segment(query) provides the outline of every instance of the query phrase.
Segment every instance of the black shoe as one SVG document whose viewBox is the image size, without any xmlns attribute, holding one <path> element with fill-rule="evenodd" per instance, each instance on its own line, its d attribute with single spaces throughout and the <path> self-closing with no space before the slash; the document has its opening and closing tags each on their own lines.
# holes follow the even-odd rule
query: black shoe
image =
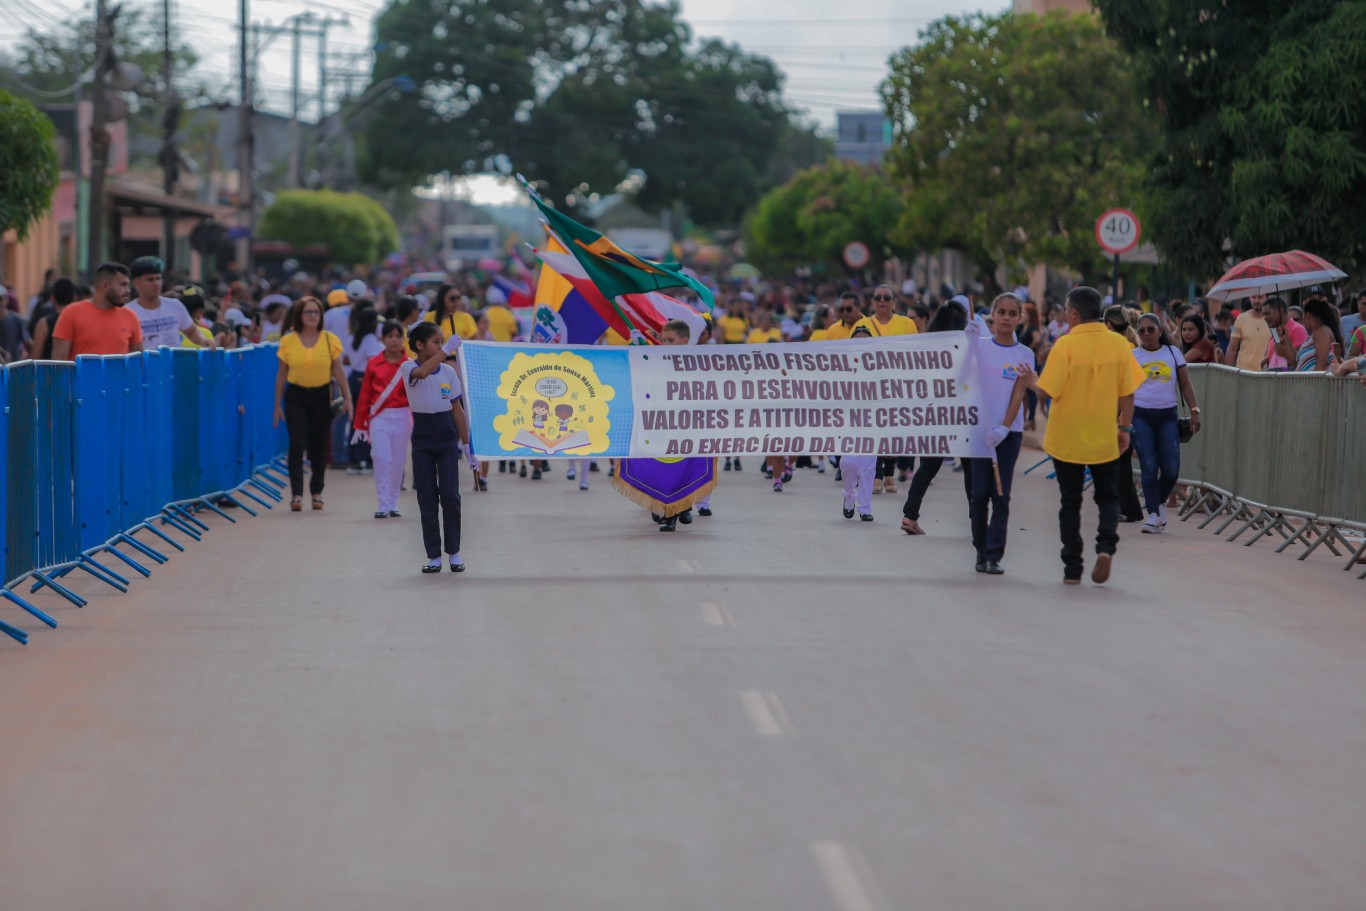
<svg viewBox="0 0 1366 911">
<path fill-rule="evenodd" d="M 908 477 L 906 472 L 903 471 L 898 473 L 897 477 L 898 483 L 907 483 Z"/>
<path fill-rule="evenodd" d="M 424 564 L 421 571 L 424 574 L 440 573 L 443 569 L 439 563 L 435 565 Z"/>
<path fill-rule="evenodd" d="M 793 479 L 793 471 L 789 470 L 785 470 L 781 476 L 782 481 L 785 483 L 791 482 Z"/>
<path fill-rule="evenodd" d="M 531 478 L 533 480 L 537 480 L 541 479 L 542 475 L 541 469 L 537 468 L 532 471 Z"/>
<path fill-rule="evenodd" d="M 654 514 L 652 511 L 651 516 L 652 522 L 658 524 L 664 521 L 664 516 L 658 514 Z"/>
<path fill-rule="evenodd" d="M 692 509 L 688 509 L 679 514 L 678 519 L 681 524 L 688 525 L 692 524 L 693 520 Z"/>
<path fill-rule="evenodd" d="M 842 507 L 842 513 L 844 518 L 849 519 L 853 518 L 855 514 L 855 509 L 852 507 Z"/>
<path fill-rule="evenodd" d="M 710 517 L 713 515 L 712 510 L 708 507 L 700 507 L 698 510 L 698 515 L 701 517 Z"/>
<path fill-rule="evenodd" d="M 501 460 L 497 462 L 498 466 L 498 473 L 506 473 L 507 469 L 506 460 Z"/>
<path fill-rule="evenodd" d="M 742 471 L 741 461 L 738 457 L 734 461 L 734 470 L 737 472 Z"/>
<path fill-rule="evenodd" d="M 478 489 L 482 492 L 486 492 L 488 489 L 488 485 L 486 480 L 482 478 L 478 478 Z"/>
<path fill-rule="evenodd" d="M 609 478 L 614 476 L 615 471 L 614 467 L 610 467 L 607 471 L 607 475 Z"/>
<path fill-rule="evenodd" d="M 842 481 L 842 469 L 836 468 L 835 479 L 838 482 Z"/>
<path fill-rule="evenodd" d="M 393 510 L 387 514 L 389 518 L 401 518 L 401 513 L 397 510 Z"/>
<path fill-rule="evenodd" d="M 389 514 L 384 511 L 377 511 L 373 514 L 375 519 L 382 519 L 387 518 Z"/>
<path fill-rule="evenodd" d="M 525 464 L 520 465 L 519 477 L 523 478 L 527 478 L 527 469 Z"/>
<path fill-rule="evenodd" d="M 723 471 L 732 471 L 732 466 L 730 459 L 726 459 L 723 467 Z"/>
<path fill-rule="evenodd" d="M 462 573 L 466 571 L 466 565 L 463 563 L 449 563 L 450 571 L 454 573 Z"/>
<path fill-rule="evenodd" d="M 599 473 L 600 470 L 596 462 L 590 462 L 590 466 L 589 471 L 592 473 Z"/>
<path fill-rule="evenodd" d="M 659 525 L 659 532 L 675 532 L 678 520 L 677 516 L 665 518 Z"/>
<path fill-rule="evenodd" d="M 998 561 L 988 561 L 986 569 L 987 574 L 998 575 L 1004 574 L 1004 570 Z"/>
<path fill-rule="evenodd" d="M 860 517 L 861 521 L 868 522 L 874 521 L 874 518 L 872 514 L 861 514 Z"/>
<path fill-rule="evenodd" d="M 978 561 L 975 566 L 975 571 L 979 573 L 987 573 L 989 565 L 987 561 Z"/>
</svg>

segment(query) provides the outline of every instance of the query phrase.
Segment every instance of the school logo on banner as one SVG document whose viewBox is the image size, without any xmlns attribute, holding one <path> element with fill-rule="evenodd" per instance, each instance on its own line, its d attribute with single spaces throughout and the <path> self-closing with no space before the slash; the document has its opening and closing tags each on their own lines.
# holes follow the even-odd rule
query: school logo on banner
<svg viewBox="0 0 1366 911">
<path fill-rule="evenodd" d="M 540 304 L 535 308 L 531 330 L 527 341 L 536 344 L 560 345 L 568 343 L 568 329 L 564 320 L 560 313 L 548 305 Z"/>
<path fill-rule="evenodd" d="M 499 446 L 508 453 L 526 447 L 550 456 L 578 451 L 599 452 L 607 449 L 610 428 L 609 403 L 615 396 L 615 390 L 600 381 L 591 361 L 578 355 L 562 351 L 535 355 L 516 353 L 501 376 L 496 395 L 505 403 L 506 412 L 494 418 L 493 425 L 499 436 Z"/>
</svg>

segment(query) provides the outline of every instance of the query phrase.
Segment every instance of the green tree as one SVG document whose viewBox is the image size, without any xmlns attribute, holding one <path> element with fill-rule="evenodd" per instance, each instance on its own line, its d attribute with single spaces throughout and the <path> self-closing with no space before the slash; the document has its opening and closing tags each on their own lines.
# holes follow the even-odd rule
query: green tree
<svg viewBox="0 0 1366 911">
<path fill-rule="evenodd" d="M 125 7 L 115 19 L 114 50 L 117 61 L 136 64 L 143 72 L 143 79 L 130 94 L 133 112 L 129 119 L 130 138 L 159 139 L 162 133 L 161 112 L 166 84 L 160 18 L 147 15 L 143 8 Z M 23 83 L 44 93 L 63 92 L 72 87 L 78 78 L 93 69 L 95 24 L 93 17 L 68 21 L 65 26 L 48 32 L 27 31 L 7 65 Z M 178 96 L 184 105 L 205 97 L 207 89 L 190 75 L 199 58 L 188 44 L 179 41 L 173 49 L 174 75 Z M 16 94 L 38 103 L 71 102 L 77 96 L 57 99 L 29 92 L 21 85 L 11 82 L 10 86 Z"/>
<path fill-rule="evenodd" d="M 843 270 L 842 252 L 850 242 L 859 241 L 867 245 L 875 258 L 894 253 L 891 236 L 904 214 L 902 196 L 881 169 L 836 160 L 799 172 L 788 183 L 765 194 L 745 222 L 746 257 L 763 270 L 778 271 L 821 264 Z"/>
<path fill-rule="evenodd" d="M 1217 5 L 1191 0 L 1096 0 L 1107 30 L 1131 56 L 1132 67 L 1160 124 L 1148 148 L 1151 164 L 1147 185 L 1152 236 L 1168 260 L 1195 274 L 1218 274 L 1227 260 L 1298 248 L 1312 250 L 1347 270 L 1366 266 L 1366 111 L 1359 102 L 1366 93 L 1366 2 L 1245 0 Z"/>
<path fill-rule="evenodd" d="M 903 49 L 891 58 L 891 72 L 881 89 L 885 108 L 894 125 L 895 139 L 888 161 L 892 176 L 903 183 L 909 197 L 898 238 L 912 249 L 956 248 L 964 250 L 984 271 L 1038 262 L 1092 273 L 1102 265 L 1102 254 L 1094 240 L 1094 221 L 1109 206 L 1137 206 L 1148 120 L 1122 55 L 1093 17 L 1059 13 L 1041 16 L 1008 14 L 947 17 L 930 25 L 918 46 Z"/>
<path fill-rule="evenodd" d="M 263 215 L 258 231 L 261 237 L 285 242 L 300 248 L 320 244 L 327 245 L 332 262 L 349 266 L 375 263 L 398 248 L 399 238 L 395 223 L 377 202 L 357 193 L 339 193 L 327 190 L 292 190 L 279 193 Z"/>
<path fill-rule="evenodd" d="M 49 210 L 53 194 L 60 180 L 59 161 L 55 143 L 56 133 L 53 122 L 30 103 L 0 89 L 0 235 L 14 229 L 21 240 L 27 237 L 30 227 Z"/>
<path fill-rule="evenodd" d="M 436 173 L 520 172 L 543 185 L 559 206 L 580 210 L 585 202 L 625 186 L 635 190 L 639 204 L 652 211 L 684 200 L 695 222 L 731 226 L 771 183 L 770 167 L 793 125 L 781 95 L 782 75 L 771 61 L 713 39 L 692 48 L 691 30 L 678 16 L 677 3 L 558 0 L 513 0 L 495 5 L 473 0 L 408 0 L 391 4 L 378 19 L 374 83 L 406 76 L 416 87 L 375 113 L 365 127 L 363 165 L 366 178 L 382 186 L 413 185 Z"/>
</svg>

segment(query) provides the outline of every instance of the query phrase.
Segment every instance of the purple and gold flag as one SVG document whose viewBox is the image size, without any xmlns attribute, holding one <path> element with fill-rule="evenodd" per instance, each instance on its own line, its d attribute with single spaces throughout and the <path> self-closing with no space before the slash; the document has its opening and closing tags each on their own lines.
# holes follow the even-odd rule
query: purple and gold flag
<svg viewBox="0 0 1366 911">
<path fill-rule="evenodd" d="M 618 460 L 613 483 L 619 493 L 653 513 L 668 517 L 681 513 L 709 495 L 716 486 L 717 459 L 706 457 L 690 457 L 678 459 L 663 460 L 639 458 Z"/>
</svg>

